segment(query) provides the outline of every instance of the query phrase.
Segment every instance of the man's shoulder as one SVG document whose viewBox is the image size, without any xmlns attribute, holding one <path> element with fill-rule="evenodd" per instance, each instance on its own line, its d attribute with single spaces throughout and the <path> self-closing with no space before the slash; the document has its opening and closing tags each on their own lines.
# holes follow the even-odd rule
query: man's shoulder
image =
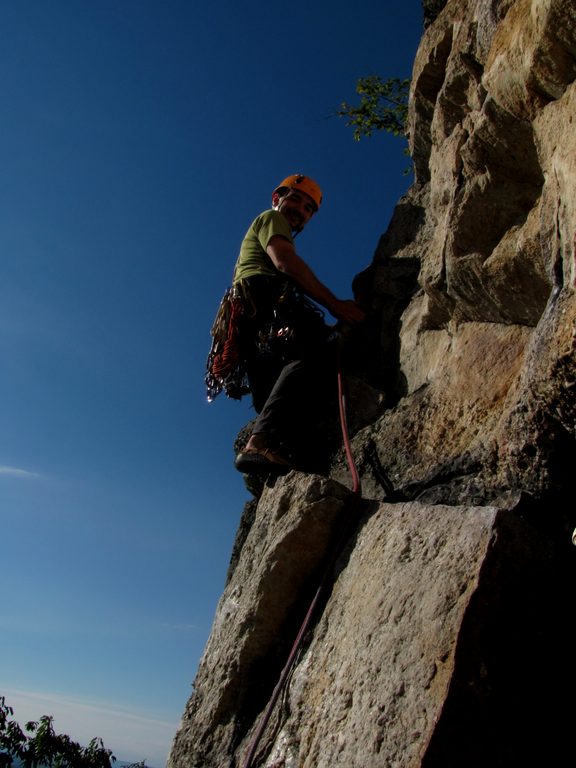
<svg viewBox="0 0 576 768">
<path fill-rule="evenodd" d="M 274 209 L 267 209 L 259 214 L 253 221 L 253 226 L 256 226 L 266 224 L 269 222 L 279 221 L 280 222 L 286 221 L 283 215 L 278 211 Z"/>
<path fill-rule="evenodd" d="M 257 233 L 264 230 L 271 234 L 280 234 L 292 241 L 292 232 L 289 223 L 282 213 L 273 209 L 268 209 L 257 216 L 250 227 Z"/>
</svg>

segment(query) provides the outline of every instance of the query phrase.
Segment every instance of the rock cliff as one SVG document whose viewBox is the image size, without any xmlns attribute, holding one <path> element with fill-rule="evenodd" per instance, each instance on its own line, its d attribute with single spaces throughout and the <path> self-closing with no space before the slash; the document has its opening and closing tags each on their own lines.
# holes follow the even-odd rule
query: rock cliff
<svg viewBox="0 0 576 768">
<path fill-rule="evenodd" d="M 347 358 L 357 380 L 352 383 L 352 446 L 362 486 L 362 500 L 352 488 L 345 451 L 336 451 L 325 476 L 295 472 L 253 490 L 256 497 L 245 509 L 224 594 L 168 763 L 171 768 L 242 766 L 317 584 L 325 586 L 283 689 L 258 742 L 252 765 L 274 768 L 382 768 L 562 765 L 570 763 L 572 735 L 571 696 L 574 685 L 573 577 L 576 559 L 570 536 L 576 520 L 572 481 L 576 466 L 576 254 L 576 6 L 573 0 L 437 0 L 425 3 L 425 30 L 414 64 L 410 100 L 409 136 L 416 177 L 409 192 L 398 204 L 369 269 L 355 279 L 354 290 L 371 310 L 371 326 L 349 340 Z"/>
</svg>

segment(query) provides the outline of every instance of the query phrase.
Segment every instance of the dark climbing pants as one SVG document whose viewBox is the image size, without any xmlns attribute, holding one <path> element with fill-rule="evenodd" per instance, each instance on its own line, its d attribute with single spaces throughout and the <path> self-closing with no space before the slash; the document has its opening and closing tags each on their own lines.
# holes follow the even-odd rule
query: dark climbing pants
<svg viewBox="0 0 576 768">
<path fill-rule="evenodd" d="M 337 340 L 328 341 L 333 330 L 324 323 L 322 314 L 300 302 L 293 303 L 280 297 L 285 291 L 285 281 L 259 276 L 246 281 L 250 297 L 250 310 L 243 319 L 240 334 L 243 350 L 243 356 L 255 410 L 259 414 L 253 428 L 255 434 L 267 434 L 273 446 L 288 455 L 301 454 L 303 445 L 310 441 L 317 443 L 322 437 L 322 425 L 328 418 L 332 425 L 337 417 L 336 403 L 337 385 Z M 290 337 L 286 342 L 266 343 L 267 338 L 276 339 L 276 330 L 284 327 L 291 329 Z"/>
<path fill-rule="evenodd" d="M 264 433 L 270 437 L 271 443 L 290 455 L 303 453 L 303 449 L 312 449 L 322 441 L 323 427 L 328 423 L 331 427 L 337 415 L 336 407 L 337 385 L 337 342 L 333 341 L 316 350 L 316 354 L 292 361 L 283 366 L 253 426 L 253 434 Z"/>
</svg>

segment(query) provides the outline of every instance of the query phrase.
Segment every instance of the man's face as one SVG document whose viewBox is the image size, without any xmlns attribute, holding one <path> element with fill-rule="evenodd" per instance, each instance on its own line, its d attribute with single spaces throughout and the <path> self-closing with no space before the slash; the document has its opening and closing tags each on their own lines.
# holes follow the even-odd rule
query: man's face
<svg viewBox="0 0 576 768">
<path fill-rule="evenodd" d="M 277 210 L 281 212 L 288 221 L 292 229 L 298 231 L 302 229 L 316 211 L 316 206 L 312 199 L 305 193 L 295 190 L 291 190 L 284 196 L 279 198 L 277 206 Z"/>
</svg>

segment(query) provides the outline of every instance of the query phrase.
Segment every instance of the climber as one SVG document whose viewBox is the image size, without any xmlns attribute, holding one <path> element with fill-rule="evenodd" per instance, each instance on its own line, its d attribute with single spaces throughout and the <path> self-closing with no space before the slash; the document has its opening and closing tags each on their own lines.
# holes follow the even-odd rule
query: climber
<svg viewBox="0 0 576 768">
<path fill-rule="evenodd" d="M 318 278 L 294 249 L 294 239 L 318 210 L 322 200 L 321 188 L 309 177 L 296 173 L 284 179 L 272 193 L 272 208 L 257 216 L 244 237 L 233 274 L 233 291 L 242 297 L 243 309 L 238 324 L 239 354 L 248 382 L 257 416 L 250 438 L 235 460 L 236 469 L 247 474 L 269 472 L 283 474 L 295 466 L 294 452 L 298 442 L 304 440 L 329 400 L 329 390 L 336 388 L 336 359 L 333 327 L 325 324 L 323 312 L 310 299 L 324 307 L 343 324 L 356 325 L 364 320 L 364 311 L 352 300 L 339 300 Z"/>
</svg>

